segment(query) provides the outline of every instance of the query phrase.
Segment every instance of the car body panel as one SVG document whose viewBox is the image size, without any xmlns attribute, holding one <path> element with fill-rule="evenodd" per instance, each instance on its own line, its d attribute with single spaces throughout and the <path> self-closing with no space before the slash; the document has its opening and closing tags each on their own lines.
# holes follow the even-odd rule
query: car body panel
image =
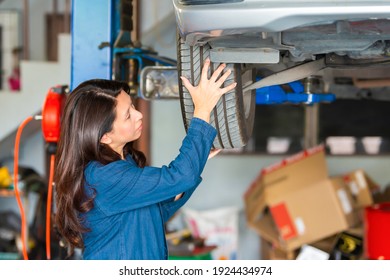
<svg viewBox="0 0 390 280">
<path fill-rule="evenodd" d="M 331 23 L 338 20 L 345 20 L 358 21 L 364 19 L 390 19 L 390 3 L 388 0 L 376 1 L 358 0 L 350 1 L 319 0 L 315 1 L 279 1 L 275 0 L 271 1 L 245 0 L 241 2 L 235 3 L 200 5 L 186 5 L 180 4 L 181 0 L 173 0 L 173 3 L 179 32 L 186 38 L 186 42 L 190 45 L 198 44 L 204 37 L 213 37 L 254 32 L 279 32 L 293 28 L 324 23 Z"/>
</svg>

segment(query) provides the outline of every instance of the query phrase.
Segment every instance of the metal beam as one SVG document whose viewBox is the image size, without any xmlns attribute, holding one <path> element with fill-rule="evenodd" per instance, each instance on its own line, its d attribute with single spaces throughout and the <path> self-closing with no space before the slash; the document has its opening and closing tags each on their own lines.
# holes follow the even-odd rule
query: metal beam
<svg viewBox="0 0 390 280">
<path fill-rule="evenodd" d="M 94 78 L 111 79 L 112 73 L 112 45 L 114 36 L 112 20 L 113 14 L 113 5 L 115 1 L 107 0 L 72 0 L 72 16 L 71 25 L 72 43 L 71 50 L 72 54 L 71 59 L 71 81 L 70 90 L 74 89 L 77 85 L 86 80 Z"/>
</svg>

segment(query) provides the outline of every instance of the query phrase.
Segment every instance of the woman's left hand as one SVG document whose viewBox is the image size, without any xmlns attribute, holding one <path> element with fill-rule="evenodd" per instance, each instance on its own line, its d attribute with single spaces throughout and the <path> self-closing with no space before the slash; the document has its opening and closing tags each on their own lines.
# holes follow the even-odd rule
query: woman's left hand
<svg viewBox="0 0 390 280">
<path fill-rule="evenodd" d="M 217 155 L 221 150 L 222 149 L 211 149 L 209 154 L 208 159 L 210 159 Z"/>
</svg>

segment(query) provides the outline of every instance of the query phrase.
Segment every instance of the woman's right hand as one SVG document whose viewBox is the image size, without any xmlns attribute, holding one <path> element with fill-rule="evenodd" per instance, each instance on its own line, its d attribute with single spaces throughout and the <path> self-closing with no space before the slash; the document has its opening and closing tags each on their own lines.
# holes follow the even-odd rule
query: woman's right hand
<svg viewBox="0 0 390 280">
<path fill-rule="evenodd" d="M 227 70 L 221 77 L 220 75 L 226 66 L 225 64 L 221 64 L 214 72 L 208 80 L 207 75 L 210 65 L 210 60 L 206 59 L 203 67 L 200 80 L 198 86 L 193 86 L 187 78 L 182 76 L 181 77 L 183 84 L 189 92 L 192 98 L 194 105 L 194 113 L 193 117 L 196 117 L 202 119 L 207 122 L 211 121 L 210 120 L 210 115 L 212 110 L 213 110 L 221 96 L 227 92 L 228 92 L 236 87 L 237 83 L 233 83 L 225 87 L 221 87 L 230 74 L 231 70 Z"/>
</svg>

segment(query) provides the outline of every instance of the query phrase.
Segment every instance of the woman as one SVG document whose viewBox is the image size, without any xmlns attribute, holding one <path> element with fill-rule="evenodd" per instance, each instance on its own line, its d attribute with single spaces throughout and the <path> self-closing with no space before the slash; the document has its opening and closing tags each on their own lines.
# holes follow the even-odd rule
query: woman
<svg viewBox="0 0 390 280">
<path fill-rule="evenodd" d="M 129 95 L 129 88 L 126 83 L 104 80 L 92 80 L 82 83 L 68 96 L 63 114 L 55 175 L 57 212 L 56 221 L 59 230 L 73 252 L 74 247 L 83 248 L 83 259 L 167 259 L 168 255 L 164 229 L 164 224 L 189 198 L 201 181 L 201 174 L 208 158 L 217 131 L 209 124 L 210 113 L 221 96 L 235 87 L 236 83 L 220 88 L 230 74 L 229 70 L 222 74 L 225 65 L 220 65 L 208 80 L 207 74 L 209 69 L 210 61 L 206 59 L 198 86 L 192 86 L 187 78 L 181 77 L 183 84 L 189 91 L 194 103 L 194 115 L 177 157 L 169 165 L 160 168 L 152 167 L 145 167 L 145 156 L 133 148 L 133 142 L 140 137 L 142 130 L 142 114 L 136 110 Z"/>
</svg>

